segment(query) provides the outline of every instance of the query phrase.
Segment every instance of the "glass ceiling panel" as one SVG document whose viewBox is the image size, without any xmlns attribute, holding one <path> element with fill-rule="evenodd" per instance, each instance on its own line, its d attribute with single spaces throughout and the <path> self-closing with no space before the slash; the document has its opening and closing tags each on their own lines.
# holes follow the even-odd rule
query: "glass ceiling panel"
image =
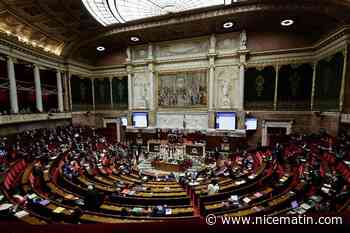
<svg viewBox="0 0 350 233">
<path fill-rule="evenodd" d="M 201 8 L 218 5 L 226 5 L 230 4 L 236 1 L 228 0 L 82 0 L 83 3 L 92 16 L 104 26 L 119 23 L 123 23 L 135 20 L 173 13 L 180 12 L 188 10 Z"/>
</svg>

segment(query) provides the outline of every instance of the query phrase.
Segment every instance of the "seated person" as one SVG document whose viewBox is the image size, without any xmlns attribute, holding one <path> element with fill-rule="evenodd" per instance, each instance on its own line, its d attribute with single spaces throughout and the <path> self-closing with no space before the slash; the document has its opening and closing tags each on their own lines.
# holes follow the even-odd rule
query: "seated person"
<svg viewBox="0 0 350 233">
<path fill-rule="evenodd" d="M 101 196 L 95 189 L 93 185 L 89 185 L 88 187 L 88 191 L 87 192 L 84 200 L 85 206 L 87 209 L 92 210 L 98 210 L 100 206 L 102 201 L 102 197 Z"/>
<path fill-rule="evenodd" d="M 166 205 L 162 206 L 163 205 L 157 205 L 159 206 L 155 206 L 152 210 L 151 216 L 152 215 L 154 217 L 158 217 L 165 216 L 166 212 L 167 205 L 166 207 Z"/>
<path fill-rule="evenodd" d="M 135 207 L 131 210 L 132 214 L 132 215 L 137 216 L 141 216 L 144 211 L 144 209 L 140 207 Z"/>
<path fill-rule="evenodd" d="M 129 216 L 129 212 L 128 212 L 127 208 L 123 207 L 125 208 L 122 208 L 120 216 L 121 215 L 122 217 L 126 217 Z"/>
<path fill-rule="evenodd" d="M 208 186 L 208 193 L 209 195 L 213 194 L 218 193 L 220 188 L 219 189 L 218 181 L 214 179 Z"/>
</svg>

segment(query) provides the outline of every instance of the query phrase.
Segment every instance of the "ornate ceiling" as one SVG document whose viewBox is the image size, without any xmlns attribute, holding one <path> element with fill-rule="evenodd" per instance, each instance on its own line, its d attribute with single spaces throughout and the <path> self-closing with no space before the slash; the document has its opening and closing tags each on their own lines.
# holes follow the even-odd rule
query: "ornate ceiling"
<svg viewBox="0 0 350 233">
<path fill-rule="evenodd" d="M 13 36 L 17 37 L 24 42 L 28 42 L 36 47 L 40 47 L 55 52 L 58 48 L 59 54 L 64 47 L 66 45 L 73 41 L 81 35 L 89 31 L 94 30 L 100 26 L 90 15 L 85 9 L 81 2 L 76 0 L 0 0 L 0 30 L 5 32 Z"/>
<path fill-rule="evenodd" d="M 104 27 L 94 19 L 84 6 L 81 0 L 0 0 L 0 30 L 6 33 L 34 46 L 38 46 L 65 57 L 80 57 L 91 61 L 91 65 L 101 55 L 96 52 L 96 46 L 102 45 L 107 48 L 106 52 L 120 50 L 134 44 L 130 40 L 130 36 L 138 36 L 142 39 L 139 43 L 155 42 L 190 37 L 206 35 L 213 33 L 223 33 L 235 30 L 245 29 L 249 31 L 264 31 L 278 32 L 285 30 L 315 39 L 345 24 L 350 24 L 350 0 L 242 0 L 231 6 L 223 6 L 206 9 L 196 9 L 184 12 L 173 13 L 135 21 Z M 287 29 L 281 27 L 280 21 L 285 18 L 291 18 L 295 19 L 295 25 Z M 234 21 L 237 25 L 232 29 L 226 30 L 222 28 L 222 24 L 229 20 Z"/>
<path fill-rule="evenodd" d="M 85 6 L 94 17 L 98 21 L 103 25 L 106 26 L 119 23 L 123 23 L 135 20 L 147 18 L 157 16 L 171 14 L 185 11 L 189 10 L 221 5 L 229 4 L 233 1 L 223 0 L 151 0 L 125 0 L 121 1 L 109 0 L 82 0 Z"/>
</svg>

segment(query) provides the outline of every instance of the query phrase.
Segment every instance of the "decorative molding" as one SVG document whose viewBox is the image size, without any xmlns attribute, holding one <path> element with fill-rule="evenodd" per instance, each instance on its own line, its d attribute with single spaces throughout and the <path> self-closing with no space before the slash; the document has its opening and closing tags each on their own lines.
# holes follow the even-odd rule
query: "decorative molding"
<svg viewBox="0 0 350 233">
<path fill-rule="evenodd" d="M 69 113 L 56 113 L 50 114 L 44 113 L 42 114 L 26 114 L 10 115 L 6 115 L 0 116 L 0 125 L 13 124 L 18 123 L 22 123 L 38 121 L 56 120 L 67 119 L 71 119 L 73 114 Z"/>
</svg>

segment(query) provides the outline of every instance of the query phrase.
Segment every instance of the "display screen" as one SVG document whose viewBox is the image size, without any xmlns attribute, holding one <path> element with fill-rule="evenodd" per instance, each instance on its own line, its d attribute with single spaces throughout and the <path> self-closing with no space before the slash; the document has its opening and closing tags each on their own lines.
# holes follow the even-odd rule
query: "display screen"
<svg viewBox="0 0 350 233">
<path fill-rule="evenodd" d="M 128 121 L 127 117 L 121 117 L 121 122 L 123 126 L 127 126 L 128 125 Z"/>
<path fill-rule="evenodd" d="M 134 112 L 132 116 L 133 122 L 133 126 L 136 128 L 147 128 L 148 126 L 148 113 L 146 112 Z"/>
<path fill-rule="evenodd" d="M 256 130 L 257 128 L 257 119 L 255 118 L 246 118 L 245 122 L 246 130 Z"/>
<path fill-rule="evenodd" d="M 216 114 L 216 127 L 217 129 L 226 130 L 235 130 L 236 128 L 236 114 L 233 112 L 219 112 L 217 113 Z"/>
</svg>

